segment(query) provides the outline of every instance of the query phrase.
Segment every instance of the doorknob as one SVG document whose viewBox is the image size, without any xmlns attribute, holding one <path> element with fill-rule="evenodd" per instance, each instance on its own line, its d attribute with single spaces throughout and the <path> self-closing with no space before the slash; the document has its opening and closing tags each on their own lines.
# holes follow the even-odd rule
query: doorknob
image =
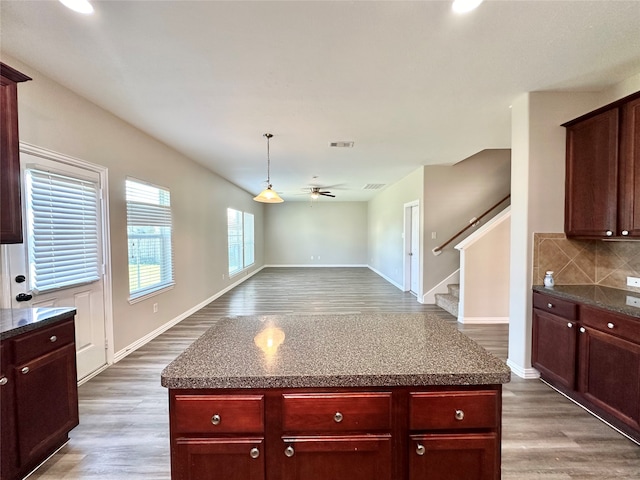
<svg viewBox="0 0 640 480">
<path fill-rule="evenodd" d="M 18 293 L 20 294 L 16 295 L 16 301 L 19 302 L 29 301 L 33 298 L 31 294 L 23 293 Z"/>
<path fill-rule="evenodd" d="M 17 275 L 15 278 L 15 282 L 17 283 L 21 283 L 25 282 L 26 278 L 24 275 Z"/>
</svg>

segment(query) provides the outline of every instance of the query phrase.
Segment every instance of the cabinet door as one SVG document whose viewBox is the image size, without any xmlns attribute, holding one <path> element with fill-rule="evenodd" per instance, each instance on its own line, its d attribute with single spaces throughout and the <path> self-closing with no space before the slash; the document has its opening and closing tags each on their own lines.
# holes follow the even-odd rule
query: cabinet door
<svg viewBox="0 0 640 480">
<path fill-rule="evenodd" d="M 172 457 L 172 480 L 261 480 L 265 479 L 264 442 L 263 438 L 177 438 Z"/>
<path fill-rule="evenodd" d="M 640 98 L 629 102 L 622 107 L 620 151 L 620 184 L 618 220 L 619 224 L 619 230 L 623 236 L 640 237 Z"/>
<path fill-rule="evenodd" d="M 286 437 L 282 446 L 282 470 L 281 479 L 286 480 L 391 480 L 391 435 L 353 435 L 348 436 Z"/>
<path fill-rule="evenodd" d="M 576 348 L 577 344 L 576 331 L 577 327 L 574 322 L 538 309 L 533 308 L 532 354 L 532 365 L 540 371 L 543 378 L 561 386 L 571 389 L 575 389 L 576 361 Z"/>
<path fill-rule="evenodd" d="M 21 464 L 26 464 L 34 458 L 48 453 L 58 447 L 67 438 L 68 432 L 78 424 L 78 402 L 76 378 L 75 345 L 69 344 L 15 368 L 17 422 L 19 426 L 18 437 L 18 446 Z"/>
<path fill-rule="evenodd" d="M 567 127 L 565 219 L 565 233 L 569 236 L 600 238 L 617 235 L 616 226 L 618 179 L 618 109 L 612 109 Z"/>
<path fill-rule="evenodd" d="M 620 339 L 611 335 L 589 328 L 581 327 L 580 332 L 580 366 L 579 389 L 585 398 L 598 407 L 636 429 L 640 429 L 640 345 Z"/>
<path fill-rule="evenodd" d="M 13 476 L 18 467 L 17 461 L 15 419 L 14 410 L 15 406 L 14 397 L 14 384 L 13 371 L 8 367 L 9 361 L 8 349 L 4 343 L 0 343 L 0 479 L 8 479 Z"/>
<path fill-rule="evenodd" d="M 495 434 L 468 434 L 446 435 L 436 434 L 432 435 L 412 435 L 410 444 L 412 449 L 409 459 L 409 480 L 449 480 L 453 479 L 476 480 L 500 480 L 500 468 L 497 453 L 497 439 Z"/>
</svg>

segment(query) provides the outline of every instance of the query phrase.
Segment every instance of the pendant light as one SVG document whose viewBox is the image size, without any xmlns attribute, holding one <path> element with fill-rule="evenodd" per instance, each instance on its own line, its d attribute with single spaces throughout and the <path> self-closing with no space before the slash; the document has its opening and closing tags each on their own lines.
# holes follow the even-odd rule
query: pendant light
<svg viewBox="0 0 640 480">
<path fill-rule="evenodd" d="M 284 201 L 272 188 L 270 180 L 270 165 L 269 144 L 269 140 L 274 136 L 269 133 L 265 133 L 263 136 L 267 138 L 267 171 L 268 175 L 267 184 L 267 189 L 263 190 L 260 194 L 253 198 L 256 201 L 264 203 L 281 203 Z"/>
</svg>

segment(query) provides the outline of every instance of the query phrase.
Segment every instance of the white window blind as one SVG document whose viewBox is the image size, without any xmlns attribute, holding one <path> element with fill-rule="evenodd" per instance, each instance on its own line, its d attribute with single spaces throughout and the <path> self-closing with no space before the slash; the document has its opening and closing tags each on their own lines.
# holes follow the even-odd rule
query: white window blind
<svg viewBox="0 0 640 480">
<path fill-rule="evenodd" d="M 166 189 L 132 180 L 126 180 L 127 221 L 130 299 L 134 299 L 173 285 L 172 219 L 171 215 L 170 192 Z"/>
<path fill-rule="evenodd" d="M 252 214 L 232 209 L 228 209 L 228 244 L 229 276 L 233 275 L 254 263 L 254 215 Z"/>
<path fill-rule="evenodd" d="M 26 172 L 26 195 L 28 230 L 28 253 L 30 272 L 30 289 L 36 293 L 92 282 L 100 279 L 98 208 L 98 184 L 95 182 L 40 170 L 30 167 Z"/>
</svg>

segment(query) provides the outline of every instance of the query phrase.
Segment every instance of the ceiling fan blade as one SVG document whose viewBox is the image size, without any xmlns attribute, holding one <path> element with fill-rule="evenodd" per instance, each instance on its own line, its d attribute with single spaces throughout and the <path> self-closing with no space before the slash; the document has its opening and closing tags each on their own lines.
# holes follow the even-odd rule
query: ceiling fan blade
<svg viewBox="0 0 640 480">
<path fill-rule="evenodd" d="M 317 192 L 321 195 L 335 198 L 335 195 L 332 194 L 328 192 Z"/>
</svg>

